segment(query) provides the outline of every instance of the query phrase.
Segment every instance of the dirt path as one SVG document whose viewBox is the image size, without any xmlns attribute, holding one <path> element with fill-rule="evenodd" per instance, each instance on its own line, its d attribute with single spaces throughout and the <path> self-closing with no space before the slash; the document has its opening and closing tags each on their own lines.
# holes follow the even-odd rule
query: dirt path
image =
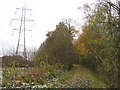
<svg viewBox="0 0 120 90">
<path fill-rule="evenodd" d="M 106 88 L 107 86 L 101 81 L 97 75 L 93 73 L 90 69 L 80 65 L 73 65 L 73 69 L 70 71 L 73 72 L 73 75 L 69 77 L 68 76 L 67 83 L 64 85 L 62 86 L 65 88 Z"/>
</svg>

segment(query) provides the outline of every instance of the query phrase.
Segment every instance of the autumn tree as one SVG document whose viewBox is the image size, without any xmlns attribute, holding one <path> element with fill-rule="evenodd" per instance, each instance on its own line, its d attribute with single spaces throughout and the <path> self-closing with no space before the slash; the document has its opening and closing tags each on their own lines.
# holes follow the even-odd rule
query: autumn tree
<svg viewBox="0 0 120 90">
<path fill-rule="evenodd" d="M 98 2 L 94 10 L 90 12 L 93 12 L 88 14 L 86 18 L 87 20 L 86 25 L 85 23 L 82 29 L 83 29 L 83 33 L 81 34 L 76 42 L 76 47 L 77 47 L 80 58 L 79 59 L 80 63 L 82 63 L 97 71 L 104 79 L 107 84 L 111 87 L 118 87 L 118 56 L 117 58 L 118 52 L 118 47 L 116 43 L 118 43 L 118 33 L 119 29 L 118 24 L 119 22 L 117 17 L 118 13 L 115 12 L 107 2 L 103 1 L 99 2 Z"/>
</svg>

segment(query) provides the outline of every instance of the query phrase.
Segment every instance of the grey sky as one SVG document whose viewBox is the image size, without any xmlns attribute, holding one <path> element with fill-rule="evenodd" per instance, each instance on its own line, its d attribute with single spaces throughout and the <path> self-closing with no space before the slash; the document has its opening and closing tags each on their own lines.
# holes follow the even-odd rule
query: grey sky
<svg viewBox="0 0 120 90">
<path fill-rule="evenodd" d="M 32 24 L 28 24 L 28 28 L 29 27 L 33 30 L 32 33 L 32 38 L 30 32 L 27 33 L 26 40 L 27 40 L 26 42 L 28 47 L 36 47 L 38 48 L 42 42 L 46 39 L 46 36 L 45 36 L 48 31 L 54 30 L 57 24 L 65 18 L 67 19 L 70 18 L 79 22 L 79 24 L 82 24 L 83 20 L 82 21 L 83 13 L 83 12 L 78 11 L 77 8 L 78 7 L 86 3 L 93 3 L 97 0 L 26 0 L 27 6 L 27 7 L 32 9 L 32 15 L 31 17 L 28 13 L 28 17 L 35 20 L 35 25 L 36 26 L 32 27 Z M 15 15 L 15 9 L 18 8 L 22 7 L 25 1 L 25 0 L 0 0 L 0 50 L 1 52 L 3 47 L 4 49 L 5 50 L 11 48 L 16 48 L 18 36 L 18 31 L 14 31 L 13 37 L 12 34 L 12 29 L 18 27 L 19 29 L 19 23 L 17 22 L 13 22 L 13 26 L 10 26 L 11 19 L 20 17 L 20 11 L 17 11 L 17 15 Z"/>
</svg>

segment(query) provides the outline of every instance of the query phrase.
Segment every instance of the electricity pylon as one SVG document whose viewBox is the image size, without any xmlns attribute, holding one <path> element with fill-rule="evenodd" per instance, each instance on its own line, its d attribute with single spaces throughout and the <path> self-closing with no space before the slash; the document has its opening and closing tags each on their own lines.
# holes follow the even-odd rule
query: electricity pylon
<svg viewBox="0 0 120 90">
<path fill-rule="evenodd" d="M 12 22 L 13 20 L 16 21 L 20 22 L 20 27 L 18 28 L 12 29 L 14 30 L 18 30 L 19 32 L 17 45 L 16 50 L 16 55 L 18 55 L 20 47 L 19 49 L 21 41 L 21 39 L 22 31 L 23 33 L 23 56 L 26 60 L 27 59 L 26 50 L 26 31 L 33 31 L 31 30 L 26 30 L 26 22 L 34 22 L 34 20 L 28 19 L 26 17 L 26 12 L 30 11 L 33 9 L 29 9 L 24 6 L 25 7 L 20 8 L 16 8 L 16 10 L 15 14 L 16 14 L 18 9 L 19 10 L 23 13 L 21 13 L 21 18 L 19 19 L 13 19 L 11 20 L 11 24 L 12 26 Z"/>
</svg>

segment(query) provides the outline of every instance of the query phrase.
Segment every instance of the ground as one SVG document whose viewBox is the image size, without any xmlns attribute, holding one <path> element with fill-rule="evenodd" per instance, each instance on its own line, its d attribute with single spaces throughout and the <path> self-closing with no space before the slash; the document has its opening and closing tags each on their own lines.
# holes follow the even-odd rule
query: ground
<svg viewBox="0 0 120 90">
<path fill-rule="evenodd" d="M 75 65 L 74 63 L 72 70 L 71 70 L 61 77 L 59 78 L 55 85 L 55 87 L 64 88 L 107 88 L 107 85 L 100 79 L 99 75 L 96 74 L 89 69 L 85 67 L 80 65 Z"/>
<path fill-rule="evenodd" d="M 3 80 L 4 82 L 2 83 L 6 82 L 6 85 L 2 87 L 7 88 L 17 88 L 15 87 L 24 88 L 107 88 L 107 86 L 102 80 L 102 78 L 99 78 L 101 77 L 88 68 L 81 65 L 76 65 L 74 64 L 72 69 L 68 71 L 64 70 L 66 71 L 59 73 L 60 74 L 55 77 L 51 77 L 53 78 L 47 79 L 45 78 L 43 82 L 44 82 L 43 84 L 39 83 L 35 83 L 34 80 L 34 78 L 28 76 L 25 78 L 26 77 L 22 78 L 24 79 L 16 80 L 17 79 L 10 81 L 7 79 Z M 18 72 L 22 72 L 21 70 L 15 69 L 16 71 L 13 71 L 14 69 L 12 69 L 12 72 L 15 72 L 13 73 L 20 71 Z M 30 82 L 31 80 L 31 83 L 25 82 L 25 80 L 29 81 Z M 7 73 L 6 75 L 8 75 Z"/>
</svg>

